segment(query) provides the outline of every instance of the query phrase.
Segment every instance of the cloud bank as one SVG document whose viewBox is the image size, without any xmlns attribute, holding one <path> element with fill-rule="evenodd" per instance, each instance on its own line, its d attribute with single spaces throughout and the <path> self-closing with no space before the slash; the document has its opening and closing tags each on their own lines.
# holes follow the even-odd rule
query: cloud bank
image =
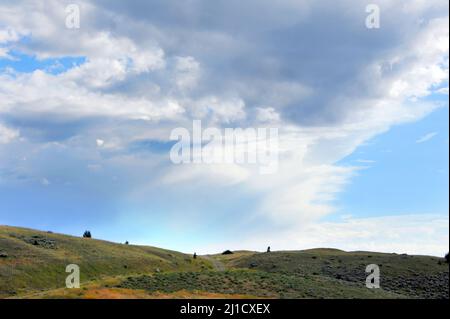
<svg viewBox="0 0 450 319">
<path fill-rule="evenodd" d="M 317 221 L 337 211 L 333 202 L 361 167 L 338 166 L 337 162 L 354 152 L 357 147 L 394 126 L 419 120 L 442 105 L 425 99 L 431 95 L 443 92 L 448 85 L 448 3 L 444 1 L 378 1 L 381 9 L 381 29 L 368 29 L 364 26 L 366 1 L 233 1 L 135 1 L 128 3 L 118 0 L 80 1 L 81 29 L 65 28 L 67 0 L 21 1 L 3 1 L 0 5 L 0 59 L 13 60 L 17 54 L 34 57 L 37 63 L 51 60 L 52 66 L 25 72 L 7 66 L 0 73 L 0 182 L 10 184 L 50 182 L 52 186 L 73 185 L 78 188 L 101 188 L 120 178 L 123 186 L 111 190 L 112 196 L 135 202 L 163 193 L 180 199 L 179 217 L 183 218 L 186 205 L 194 196 L 219 198 L 232 202 L 237 209 L 250 206 L 250 211 L 240 213 L 278 227 L 280 237 L 296 240 L 295 230 L 306 225 L 321 235 L 337 227 L 343 231 L 366 228 L 366 224 L 356 222 L 335 226 Z M 192 120 L 201 120 L 205 125 L 219 127 L 280 127 L 280 165 L 278 174 L 263 177 L 252 167 L 232 165 L 174 166 L 168 159 L 168 151 L 163 146 L 169 142 L 170 131 L 176 127 L 192 127 Z M 206 223 L 222 204 L 215 200 L 209 208 L 197 207 Z M 60 60 L 66 58 L 76 59 L 80 62 L 61 67 Z M 93 170 L 103 178 L 81 179 L 80 175 L 92 176 Z M 28 158 L 19 166 L 11 164 L 24 157 Z M 62 157 L 71 161 L 53 163 Z M 55 165 L 65 168 L 55 173 Z"/>
</svg>

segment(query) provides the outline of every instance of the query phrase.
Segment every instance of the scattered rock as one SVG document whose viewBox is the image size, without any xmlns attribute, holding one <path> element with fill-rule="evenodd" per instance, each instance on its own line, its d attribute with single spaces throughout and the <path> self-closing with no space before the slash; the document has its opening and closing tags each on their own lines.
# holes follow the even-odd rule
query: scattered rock
<svg viewBox="0 0 450 319">
<path fill-rule="evenodd" d="M 56 249 L 56 241 L 52 239 L 46 238 L 44 236 L 38 235 L 34 235 L 30 237 L 25 237 L 23 236 L 19 238 L 23 240 L 23 241 L 34 246 L 36 246 L 47 249 Z"/>
</svg>

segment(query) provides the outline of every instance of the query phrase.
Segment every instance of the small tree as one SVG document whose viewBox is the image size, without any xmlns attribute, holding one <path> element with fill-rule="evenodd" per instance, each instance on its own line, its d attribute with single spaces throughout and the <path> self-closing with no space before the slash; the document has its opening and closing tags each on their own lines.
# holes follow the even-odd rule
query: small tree
<svg viewBox="0 0 450 319">
<path fill-rule="evenodd" d="M 129 242 L 127 241 L 126 240 L 125 245 L 129 245 Z"/>
<path fill-rule="evenodd" d="M 195 253 L 194 252 L 193 259 L 196 259 L 197 258 L 197 254 Z"/>
<path fill-rule="evenodd" d="M 267 249 L 267 253 L 270 253 L 271 252 L 271 248 L 270 245 Z"/>
<path fill-rule="evenodd" d="M 86 230 L 83 235 L 83 238 L 92 238 L 91 232 L 87 230 Z"/>
</svg>

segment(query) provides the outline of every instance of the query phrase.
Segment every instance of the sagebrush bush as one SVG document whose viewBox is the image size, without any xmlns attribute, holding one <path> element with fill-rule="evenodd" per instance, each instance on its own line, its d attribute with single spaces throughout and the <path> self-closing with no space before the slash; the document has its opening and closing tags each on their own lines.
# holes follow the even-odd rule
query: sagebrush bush
<svg viewBox="0 0 450 319">
<path fill-rule="evenodd" d="M 92 238 L 91 232 L 87 230 L 87 231 L 84 232 L 83 237 L 84 238 Z"/>
</svg>

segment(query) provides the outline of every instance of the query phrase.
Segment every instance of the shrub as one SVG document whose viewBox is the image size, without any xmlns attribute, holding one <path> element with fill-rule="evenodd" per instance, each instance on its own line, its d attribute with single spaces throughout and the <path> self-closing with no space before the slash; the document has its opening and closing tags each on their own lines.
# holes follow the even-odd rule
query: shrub
<svg viewBox="0 0 450 319">
<path fill-rule="evenodd" d="M 92 238 L 91 232 L 87 230 L 87 231 L 84 232 L 83 237 L 84 238 Z"/>
</svg>

